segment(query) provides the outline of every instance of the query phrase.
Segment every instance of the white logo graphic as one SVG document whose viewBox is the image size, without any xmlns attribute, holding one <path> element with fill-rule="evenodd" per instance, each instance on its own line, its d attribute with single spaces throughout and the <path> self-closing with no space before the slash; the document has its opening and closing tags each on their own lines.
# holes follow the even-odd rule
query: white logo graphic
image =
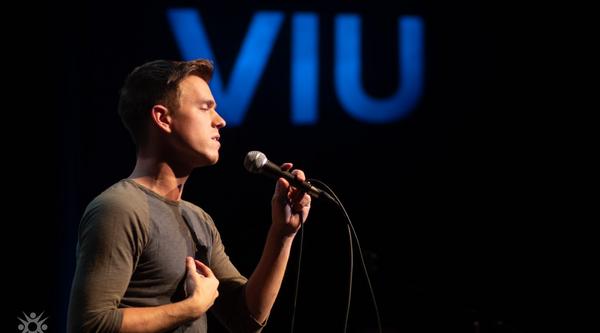
<svg viewBox="0 0 600 333">
<path fill-rule="evenodd" d="M 44 322 L 49 318 L 47 317 L 42 319 L 43 312 L 38 316 L 35 312 L 31 312 L 29 316 L 25 313 L 23 313 L 26 319 L 17 318 L 22 323 L 18 325 L 18 329 L 23 333 L 43 333 L 48 327 Z"/>
</svg>

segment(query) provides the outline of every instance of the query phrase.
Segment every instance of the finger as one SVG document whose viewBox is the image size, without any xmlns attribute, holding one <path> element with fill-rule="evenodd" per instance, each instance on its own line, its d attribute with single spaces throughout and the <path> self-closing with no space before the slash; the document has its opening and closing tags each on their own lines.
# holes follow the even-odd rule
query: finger
<svg viewBox="0 0 600 333">
<path fill-rule="evenodd" d="M 275 199 L 280 202 L 286 202 L 288 198 L 287 197 L 287 192 L 290 186 L 289 182 L 285 179 L 283 178 L 279 178 L 276 183 L 276 186 L 274 195 L 274 199 Z M 291 169 L 294 165 L 292 163 L 286 162 L 287 163 L 283 163 L 280 167 L 283 171 L 287 171 Z"/>
<path fill-rule="evenodd" d="M 289 182 L 283 178 L 279 178 L 276 183 L 275 191 L 273 199 L 279 202 L 287 202 L 288 197 L 287 196 L 288 189 L 290 186 Z"/>
<path fill-rule="evenodd" d="M 310 200 L 310 196 L 303 191 L 302 191 L 298 189 L 293 189 L 289 194 L 289 200 L 293 203 L 298 203 L 303 200 L 308 201 Z"/>
<path fill-rule="evenodd" d="M 292 204 L 296 210 L 301 209 L 308 207 L 310 207 L 312 198 L 307 194 L 301 193 L 300 195 L 295 198 L 294 199 L 292 203 Z"/>
<path fill-rule="evenodd" d="M 299 204 L 303 207 L 309 207 L 311 203 L 312 199 L 310 195 L 306 194 L 305 194 L 299 202 Z"/>
<path fill-rule="evenodd" d="M 186 267 L 188 274 L 196 271 L 196 267 L 194 263 L 194 259 L 193 258 L 188 256 L 187 258 L 186 256 Z"/>
<path fill-rule="evenodd" d="M 302 181 L 305 181 L 306 179 L 305 173 L 302 170 L 298 169 L 294 169 L 296 170 L 291 171 L 292 175 L 293 175 L 297 178 Z"/>
<path fill-rule="evenodd" d="M 310 200 L 310 197 L 306 192 L 299 188 L 295 187 L 292 184 L 292 186 L 288 188 L 287 198 L 291 204 L 298 204 L 301 200 L 308 201 Z M 299 170 L 293 170 L 298 172 L 294 172 L 294 176 L 298 178 L 301 181 L 305 181 L 305 177 L 303 172 Z"/>
<path fill-rule="evenodd" d="M 289 199 L 293 201 L 295 200 L 299 200 L 302 196 L 304 192 L 300 189 L 296 187 L 293 187 L 289 193 L 288 195 Z M 299 181 L 304 182 L 306 179 L 305 175 L 303 171 L 296 169 L 298 170 L 294 170 L 291 172 L 293 176 L 299 180 Z"/>
<path fill-rule="evenodd" d="M 302 210 L 304 208 L 309 207 L 310 203 L 309 201 L 303 201 L 299 199 L 293 199 L 295 200 L 290 200 L 289 199 L 288 204 L 292 210 L 292 212 L 298 212 Z"/>
<path fill-rule="evenodd" d="M 291 174 L 296 178 L 302 182 L 305 181 L 306 178 L 303 171 L 298 169 L 292 171 Z M 288 197 L 291 201 L 297 197 L 298 193 L 303 193 L 296 187 L 292 187 L 291 190 L 292 191 L 288 193 Z"/>
<path fill-rule="evenodd" d="M 211 269 L 206 265 L 198 260 L 195 260 L 195 264 L 196 268 L 197 269 L 201 272 L 200 273 L 206 277 L 213 277 L 214 275 Z"/>
</svg>

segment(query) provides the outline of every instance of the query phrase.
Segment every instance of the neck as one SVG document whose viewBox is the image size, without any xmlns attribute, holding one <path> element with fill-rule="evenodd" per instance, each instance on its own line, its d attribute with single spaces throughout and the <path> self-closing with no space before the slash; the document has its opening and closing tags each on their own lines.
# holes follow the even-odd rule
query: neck
<svg viewBox="0 0 600 333">
<path fill-rule="evenodd" d="M 138 153 L 135 167 L 129 178 L 159 194 L 171 200 L 179 201 L 181 198 L 183 187 L 192 170 L 179 170 L 167 161 L 159 159 L 155 157 L 148 157 Z"/>
</svg>

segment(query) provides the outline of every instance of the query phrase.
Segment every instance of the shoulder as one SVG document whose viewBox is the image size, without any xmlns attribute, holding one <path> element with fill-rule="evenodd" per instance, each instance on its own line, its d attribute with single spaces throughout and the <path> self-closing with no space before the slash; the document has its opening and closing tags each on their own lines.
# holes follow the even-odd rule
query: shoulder
<svg viewBox="0 0 600 333">
<path fill-rule="evenodd" d="M 100 194 L 91 201 L 86 208 L 86 212 L 97 210 L 106 212 L 123 213 L 147 210 L 148 204 L 145 194 L 138 188 L 134 185 L 125 180 L 123 180 L 113 185 Z"/>
<path fill-rule="evenodd" d="M 113 185 L 92 200 L 87 206 L 83 215 L 80 228 L 99 227 L 109 227 L 113 228 L 119 226 L 128 228 L 143 229 L 138 231 L 147 231 L 149 218 L 148 201 L 144 193 L 134 185 L 124 180 Z"/>
</svg>

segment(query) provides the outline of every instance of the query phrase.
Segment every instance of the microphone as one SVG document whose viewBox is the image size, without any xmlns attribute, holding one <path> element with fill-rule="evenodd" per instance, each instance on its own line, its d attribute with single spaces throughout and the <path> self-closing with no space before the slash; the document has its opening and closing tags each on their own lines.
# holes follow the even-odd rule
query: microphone
<svg viewBox="0 0 600 333">
<path fill-rule="evenodd" d="M 286 179 L 291 185 L 303 191 L 313 197 L 319 199 L 325 198 L 337 204 L 337 201 L 330 195 L 326 192 L 312 185 L 307 181 L 302 181 L 289 172 L 283 170 L 277 165 L 268 160 L 265 154 L 259 151 L 251 151 L 247 153 L 244 162 L 244 166 L 249 172 L 261 174 L 276 178 L 274 179 L 282 178 Z"/>
</svg>

